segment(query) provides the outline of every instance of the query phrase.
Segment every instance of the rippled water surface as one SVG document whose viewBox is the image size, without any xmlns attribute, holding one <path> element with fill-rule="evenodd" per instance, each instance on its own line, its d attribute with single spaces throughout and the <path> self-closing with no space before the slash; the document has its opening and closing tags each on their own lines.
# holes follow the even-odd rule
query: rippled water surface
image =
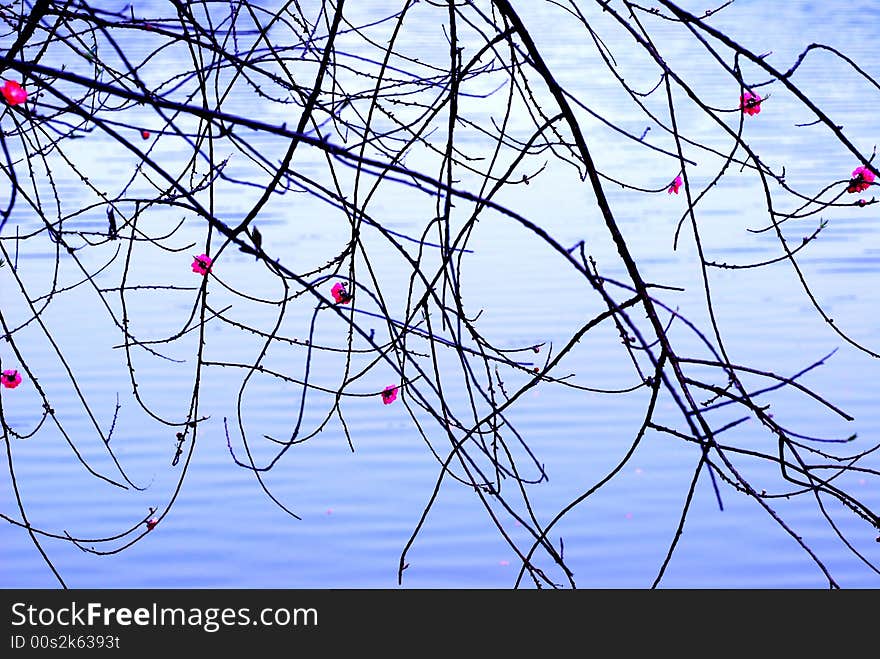
<svg viewBox="0 0 880 659">
<path fill-rule="evenodd" d="M 211 366 L 202 373 L 201 425 L 186 477 L 170 512 L 146 538 L 120 553 L 97 557 L 63 541 L 43 540 L 45 550 L 71 587 L 253 587 L 258 588 L 397 587 L 398 560 L 433 492 L 441 468 L 401 404 L 382 406 L 374 396 L 345 399 L 344 413 L 354 452 L 337 417 L 263 476 L 273 495 L 302 519 L 294 519 L 269 501 L 251 472 L 235 465 L 227 448 L 224 417 L 236 436 L 237 399 L 244 370 Z M 79 288 L 52 301 L 41 315 L 103 428 L 110 427 L 118 398 L 121 407 L 112 443 L 127 474 L 144 491 L 122 491 L 85 473 L 58 432 L 13 442 L 16 481 L 33 526 L 79 537 L 101 537 L 124 531 L 171 498 L 183 464 L 171 469 L 175 430 L 153 422 L 134 401 L 119 337 L 87 289 Z M 766 269 L 711 272 L 714 309 L 731 361 L 793 375 L 836 349 L 834 356 L 802 381 L 856 418 L 848 423 L 791 390 L 766 399 L 789 428 L 821 436 L 859 435 L 857 451 L 877 441 L 879 364 L 837 336 L 813 308 L 791 266 L 781 263 Z M 579 587 L 641 588 L 651 586 L 674 535 L 699 455 L 697 446 L 650 433 L 618 476 L 553 528 Z M 475 229 L 462 264 L 464 300 L 486 338 L 503 348 L 562 343 L 599 308 L 582 281 L 530 233 L 499 214 L 486 214 Z M 536 516 L 545 521 L 604 476 L 624 454 L 645 413 L 646 391 L 610 395 L 547 384 L 528 390 L 509 417 L 550 477 L 529 489 Z M 723 512 L 703 471 L 681 541 L 661 585 L 668 587 L 823 587 L 828 583 L 807 553 L 753 500 L 722 486 Z M 512 587 L 519 564 L 472 489 L 447 481 L 407 557 L 404 588 Z M 805 46 L 818 41 L 839 48 L 875 76 L 880 11 L 875 2 L 738 0 L 712 23 L 777 67 L 786 70 Z M 799 261 L 821 305 L 850 336 L 877 350 L 880 247 L 877 206 L 836 210 L 820 240 Z M 647 280 L 685 289 L 661 297 L 710 332 L 692 231 L 686 222 L 677 251 L 672 240 L 684 207 L 683 196 L 638 193 L 607 183 L 608 198 Z M 748 122 L 749 143 L 799 190 L 813 190 L 850 174 L 853 158 L 817 127 L 794 127 L 814 120 L 780 85 L 772 85 L 762 113 Z M 584 29 L 551 3 L 515 2 L 556 77 L 591 108 L 638 136 L 646 126 L 603 68 Z M 624 277 L 587 186 L 569 166 L 551 163 L 535 183 L 505 192 L 498 200 L 541 226 L 564 246 L 585 239 L 604 276 Z M 772 234 L 747 232 L 766 225 L 766 206 L 756 179 L 734 168 L 701 205 L 698 220 L 707 258 L 720 262 L 756 262 L 779 256 L 778 242 Z M 314 198 L 294 193 L 274 198 L 258 218 L 267 250 L 293 269 L 320 266 L 347 241 L 347 223 Z M 188 252 L 153 254 L 134 250 L 129 284 L 175 283 L 192 289 L 129 296 L 131 325 L 140 339 L 165 337 L 181 329 L 196 299 Z M 866 154 L 880 136 L 877 90 L 825 55 L 806 62 L 795 79 Z M 99 472 L 115 473 L 50 342 L 33 326 L 17 340 L 72 440 Z M 846 587 L 877 588 L 880 576 L 847 550 L 807 496 L 771 503 Z M 192 332 L 164 352 L 181 364 L 135 352 L 134 363 L 141 392 L 151 409 L 175 419 L 186 415 L 196 337 Z M 663 188 L 675 174 L 678 165 L 637 147 L 584 114 L 583 125 L 600 170 L 647 188 Z M 289 436 L 301 390 L 256 373 L 240 404 L 259 461 L 274 451 L 259 438 Z M 590 334 L 558 368 L 581 386 L 631 388 L 634 375 L 612 325 Z M 713 107 L 734 108 L 739 95 L 678 27 L 651 23 L 658 50 Z M 54 587 L 58 584 L 22 528 L 1 524 L 0 587 Z M 397 187 L 371 201 L 371 213 L 394 232 L 421 235 L 434 203 Z M 422 3 L 404 25 L 400 47 L 445 61 L 444 10 Z M 632 40 L 589 3 L 581 3 L 632 85 L 654 85 L 656 70 L 630 53 Z M 131 175 L 132 157 L 96 133 L 78 146 L 99 185 Z M 367 226 L 363 231 L 390 306 L 404 312 L 406 267 Z M 256 337 L 208 323 L 206 361 L 252 363 L 262 344 Z M 218 276 L 255 295 L 277 296 L 280 290 L 250 256 L 230 251 L 218 264 Z M 16 272 L 34 292 L 50 286 L 56 246 L 36 240 L 21 243 Z M 271 309 L 241 300 L 218 285 L 209 296 L 215 309 L 233 305 L 232 316 L 267 331 L 275 320 Z M 28 385 L 3 392 L 3 413 L 12 426 L 29 427 L 39 416 L 39 398 Z M 876 531 L 827 503 L 865 558 L 880 563 Z M 221 218 L 235 225 L 256 199 L 260 190 L 229 189 L 214 200 Z M 273 346 L 265 363 L 299 378 L 305 358 L 302 345 Z M 345 363 L 337 353 L 314 357 L 312 384 L 335 388 Z M 718 132 L 681 99 L 678 124 L 691 139 L 711 141 Z M 0 271 L 3 310 L 12 324 L 28 315 L 8 268 Z M 348 2 L 351 23 L 364 23 L 397 10 L 396 2 Z M 308 395 L 303 425 L 311 429 L 323 422 L 333 397 L 316 389 Z M 773 453 L 773 438 L 752 420 L 736 436 L 741 445 Z M 313 306 L 291 307 L 281 334 L 304 338 Z M 878 510 L 877 479 L 848 476 L 843 485 Z M 499 117 L 505 100 L 500 93 L 470 104 L 473 117 Z M 379 391 L 397 376 L 379 365 L 352 392 Z M 4 229 L 4 237 L 39 226 L 21 204 Z M 345 327 L 321 316 L 316 333 L 326 345 L 344 340 Z M 0 479 L 0 513 L 20 518 L 8 474 Z M 696 155 L 690 183 L 701 190 L 715 172 Z M 743 461 L 742 466 L 756 485 L 771 477 L 773 465 Z M 165 211 L 149 216 L 154 235 L 169 230 L 181 219 Z M 231 98 L 225 110 L 258 118 L 252 98 Z M 466 392 L 453 382 L 444 394 L 451 409 L 466 409 Z M 204 228 L 192 220 L 174 244 L 204 241 Z M 101 230 L 106 220 L 101 209 L 77 219 L 82 230 Z M 303 152 L 296 164 L 305 174 L 321 170 L 321 158 Z M 268 158 L 280 158 L 287 144 L 267 139 L 259 145 Z M 57 185 L 72 205 L 79 189 L 59 171 Z M 661 399 L 657 422 L 677 423 L 671 401 Z M 820 219 L 816 216 L 789 230 L 789 237 L 811 234 Z M 159 140 L 154 157 L 174 158 L 173 146 Z M 164 3 L 141 3 L 139 12 L 169 13 Z M 687 331 L 671 329 L 679 345 L 697 345 Z M 273 107 L 264 122 L 296 121 Z M 645 140 L 673 149 L 673 143 L 652 130 Z M 462 132 L 469 148 L 478 153 L 480 137 Z M 60 282 L 76 282 L 76 269 L 64 267 Z M 699 13 L 709 5 L 691 0 L 683 6 Z M 1 345 L 4 368 L 15 358 Z M 520 463 L 532 478 L 536 471 L 525 458 Z M 229 172 L 246 165 L 232 158 Z M 374 33 L 388 39 L 388 24 Z"/>
</svg>

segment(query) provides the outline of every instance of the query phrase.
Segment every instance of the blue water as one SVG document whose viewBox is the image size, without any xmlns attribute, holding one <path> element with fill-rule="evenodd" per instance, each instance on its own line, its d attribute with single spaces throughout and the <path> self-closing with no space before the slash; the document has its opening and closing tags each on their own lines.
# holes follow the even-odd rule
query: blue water
<svg viewBox="0 0 880 659">
<path fill-rule="evenodd" d="M 276 332 L 294 340 L 269 346 L 263 364 L 286 379 L 248 371 L 265 344 L 261 337 L 215 318 L 206 325 L 196 441 L 188 434 L 181 462 L 172 467 L 178 429 L 151 418 L 134 398 L 121 337 L 104 303 L 121 319 L 120 295 L 84 286 L 65 290 L 83 277 L 76 263 L 61 255 L 56 294 L 14 340 L 70 440 L 95 471 L 121 480 L 94 423 L 106 434 L 120 405 L 110 445 L 136 489 L 115 487 L 87 474 L 51 420 L 28 439 L 9 439 L 17 485 L 31 525 L 54 534 L 101 539 L 137 526 L 154 506 L 163 519 L 145 536 L 143 523 L 122 541 L 82 543 L 110 555 L 94 555 L 64 540 L 41 538 L 40 544 L 70 587 L 396 588 L 399 558 L 430 499 L 450 447 L 447 433 L 416 406 L 410 416 L 402 398 L 385 407 L 375 393 L 400 378 L 388 364 L 378 364 L 347 386 L 341 407 L 351 446 L 328 393 L 310 389 L 301 426 L 317 435 L 290 450 L 263 479 L 273 496 L 301 519 L 289 515 L 267 498 L 252 472 L 236 465 L 227 447 L 227 430 L 237 458 L 245 460 L 239 422 L 260 465 L 278 451 L 264 436 L 287 439 L 296 421 L 313 301 L 292 299 Z M 788 376 L 836 350 L 832 358 L 800 380 L 856 419 L 849 423 L 791 389 L 763 397 L 786 428 L 823 437 L 859 436 L 842 454 L 868 449 L 878 438 L 877 386 L 880 364 L 836 335 L 812 307 L 791 267 L 781 262 L 765 269 L 711 272 L 713 306 L 731 361 Z M 619 474 L 554 527 L 550 535 L 582 588 L 643 588 L 652 585 L 672 540 L 700 454 L 698 446 L 649 432 Z M 559 256 L 506 216 L 486 212 L 474 230 L 461 266 L 462 301 L 481 332 L 497 348 L 544 346 L 542 353 L 522 352 L 522 360 L 539 364 L 603 307 Z M 535 515 L 543 524 L 612 469 L 630 447 L 644 413 L 648 393 L 600 394 L 548 382 L 527 391 L 506 413 L 549 478 L 527 489 Z M 829 584 L 812 559 L 756 502 L 721 483 L 722 511 L 703 468 L 680 542 L 660 586 L 811 588 Z M 508 588 L 516 583 L 519 562 L 473 490 L 447 477 L 406 559 L 403 588 Z M 787 69 L 805 46 L 816 41 L 840 48 L 873 75 L 880 75 L 874 53 L 880 11 L 873 2 L 737 1 L 712 23 L 780 69 Z M 877 351 L 880 253 L 876 206 L 828 211 L 829 226 L 799 261 L 818 301 L 848 335 Z M 139 242 L 133 250 L 126 285 L 178 287 L 132 291 L 125 297 L 131 332 L 144 342 L 176 336 L 196 303 L 199 278 L 190 272 L 191 256 L 205 251 L 205 225 L 192 215 L 166 207 L 143 210 L 137 228 L 154 237 L 185 223 L 163 250 Z M 647 281 L 684 288 L 657 295 L 711 334 L 692 230 L 686 221 L 677 251 L 672 240 L 686 203 L 682 195 L 644 194 L 606 183 L 611 206 Z M 757 117 L 747 118 L 747 142 L 796 189 L 810 193 L 848 175 L 856 163 L 821 127 L 794 127 L 813 120 L 805 108 L 777 83 Z M 548 166 L 529 186 L 515 186 L 498 197 L 567 247 L 584 239 L 603 276 L 625 277 L 587 184 L 547 152 L 527 160 L 523 174 Z M 555 75 L 579 100 L 638 136 L 648 125 L 605 69 L 583 27 L 556 5 L 515 3 Z M 697 210 L 702 245 L 710 261 L 748 263 L 777 257 L 781 251 L 773 234 L 747 232 L 767 225 L 766 203 L 757 178 L 734 167 Z M 275 195 L 257 219 L 266 251 L 297 272 L 309 272 L 336 256 L 351 236 L 346 216 L 307 194 Z M 869 154 L 878 135 L 877 89 L 824 54 L 810 55 L 794 80 Z M 157 416 L 177 423 L 187 416 L 196 371 L 197 331 L 154 345 L 168 360 L 135 348 L 131 354 L 142 402 Z M 285 294 L 275 278 L 251 257 L 229 248 L 217 261 L 208 303 L 228 319 L 271 333 L 278 319 L 278 306 L 248 299 L 225 288 L 272 301 Z M 766 500 L 846 588 L 876 588 L 880 577 L 839 540 L 810 495 Z M 661 189 L 675 176 L 677 163 L 624 139 L 583 113 L 583 125 L 600 171 L 639 187 Z M 615 327 L 605 324 L 587 336 L 551 374 L 583 387 L 625 389 L 637 383 Z M 672 23 L 643 17 L 666 61 L 713 107 L 735 108 L 739 96 L 712 61 Z M 46 234 L 15 240 L 43 226 L 21 201 L 2 233 L 2 244 L 32 300 L 51 290 L 56 256 Z M 97 131 L 65 148 L 98 190 L 119 195 L 138 161 Z M 25 530 L 0 523 L 0 587 L 44 588 L 59 585 Z M 436 200 L 403 186 L 381 187 L 367 210 L 391 230 L 418 237 L 437 213 Z M 578 3 L 610 49 L 627 82 L 641 90 L 656 84 L 658 72 L 608 16 L 586 1 Z M 394 318 L 405 318 L 409 268 L 373 228 L 363 228 L 363 246 Z M 444 66 L 446 9 L 419 3 L 403 26 L 399 50 Z M 20 388 L 0 390 L 4 419 L 17 432 L 28 434 L 40 419 L 42 402 L 29 377 Z M 292 106 L 261 101 L 240 81 L 223 107 L 275 125 L 297 120 Z M 880 562 L 877 531 L 832 500 L 823 500 L 840 530 L 869 561 Z M 51 162 L 62 210 L 44 196 L 48 213 L 74 213 L 97 199 L 56 157 Z M 455 353 L 439 356 L 445 404 L 464 421 L 473 416 Z M 213 200 L 219 218 L 237 224 L 262 191 L 219 181 Z M 686 136 L 724 150 L 730 146 L 676 89 L 677 122 Z M 4 322 L 15 328 L 31 315 L 9 263 L 0 273 Z M 318 351 L 311 362 L 310 384 L 335 391 L 346 369 L 343 353 Z M 787 492 L 775 466 L 734 455 L 736 466 L 759 491 Z M 485 126 L 504 111 L 506 88 L 486 98 L 463 100 L 462 113 Z M 752 420 L 723 437 L 738 446 L 774 453 L 775 439 Z M 189 55 L 173 48 L 148 61 L 140 73 L 148 83 L 178 71 Z M 176 174 L 187 168 L 182 140 L 163 134 L 150 154 Z M 837 483 L 876 511 L 880 506 L 877 476 L 852 474 Z M 267 176 L 233 147 L 219 145 L 229 175 L 264 182 Z M 317 321 L 314 342 L 344 348 L 348 328 L 326 312 Z M 354 26 L 398 11 L 397 2 L 351 3 L 346 15 Z M 708 185 L 721 161 L 689 147 L 691 186 Z M 298 172 L 330 182 L 324 158 L 302 146 L 293 163 Z M 68 231 L 105 231 L 105 210 L 95 207 L 64 221 Z M 0 478 L 0 513 L 21 520 L 8 470 Z M 459 143 L 469 156 L 491 156 L 486 139 L 463 125 Z M 118 242 L 79 252 L 84 267 L 94 270 L 113 258 Z M 415 149 L 405 164 L 437 176 L 441 161 L 427 149 Z M 118 42 L 137 62 L 153 45 L 121 30 Z M 680 324 L 669 332 L 681 352 L 707 356 Z M 164 128 L 156 115 L 137 108 L 126 119 L 157 134 Z M 513 438 L 506 437 L 525 478 L 537 479 L 539 472 Z M 288 143 L 263 136 L 254 142 L 269 160 L 281 158 Z M 119 287 L 123 256 L 94 280 L 99 287 Z M 656 421 L 682 427 L 670 398 L 660 397 Z M 494 506 L 512 540 L 528 551 L 525 530 Z M 820 222 L 816 215 L 786 229 L 796 244 Z M 526 139 L 532 123 L 516 112 L 510 120 L 517 138 Z M 387 340 L 384 322 L 358 314 L 359 323 Z M 511 391 L 526 382 L 526 373 L 500 369 Z M 0 346 L 3 368 L 22 368 L 8 343 Z M 139 13 L 168 16 L 165 3 L 137 3 Z M 33 188 L 50 195 L 42 163 L 36 162 Z M 675 145 L 654 127 L 645 141 L 669 150 Z M 382 23 L 369 32 L 380 44 L 388 40 L 393 23 Z M 153 183 L 138 175 L 129 194 L 151 193 Z M 355 56 L 364 45 L 350 34 L 339 47 Z M 356 89 L 367 85 L 352 69 L 339 75 Z M 482 44 L 462 26 L 466 55 Z M 352 374 L 369 365 L 370 355 L 354 355 Z M 665 118 L 665 98 L 658 94 L 648 104 Z M 429 344 L 410 336 L 409 348 L 425 353 Z M 341 167 L 343 185 L 352 196 L 351 172 Z M 440 114 L 437 141 L 445 141 L 445 114 Z M 683 7 L 701 13 L 708 4 L 688 1 Z M 462 188 L 480 184 L 460 171 Z M 358 294 L 355 309 L 376 308 Z M 562 578 L 543 557 L 540 561 L 560 584 Z M 15 130 L 10 116 L 3 116 L 3 130 Z M 358 276 L 371 285 L 361 258 Z M 767 77 L 745 66 L 754 82 Z M 45 57 L 63 58 L 56 44 Z M 144 147 L 132 126 L 127 137 Z M 553 101 L 538 90 L 546 111 Z M 424 265 L 438 262 L 429 248 Z M 461 201 L 459 221 L 471 209 Z"/>
</svg>

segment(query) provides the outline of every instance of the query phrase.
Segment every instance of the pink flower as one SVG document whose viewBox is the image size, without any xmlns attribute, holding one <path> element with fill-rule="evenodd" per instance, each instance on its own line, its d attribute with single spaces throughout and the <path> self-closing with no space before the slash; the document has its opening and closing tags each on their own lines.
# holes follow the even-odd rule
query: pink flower
<svg viewBox="0 0 880 659">
<path fill-rule="evenodd" d="M 12 389 L 17 387 L 22 382 L 22 378 L 20 374 L 17 370 L 6 370 L 2 372 L 2 377 L 0 377 L 0 381 L 4 387 Z"/>
<path fill-rule="evenodd" d="M 13 106 L 23 103 L 27 100 L 27 93 L 18 82 L 11 80 L 6 80 L 4 85 L 0 90 L 2 93 L 8 104 Z"/>
<path fill-rule="evenodd" d="M 758 94 L 747 91 L 742 95 L 740 108 L 747 114 L 754 115 L 758 114 L 761 110 L 761 98 Z"/>
<path fill-rule="evenodd" d="M 681 176 L 676 176 L 676 177 L 670 186 L 667 191 L 670 194 L 674 193 L 678 194 L 679 190 L 683 183 Z"/>
<path fill-rule="evenodd" d="M 394 385 L 388 385 L 381 393 L 383 404 L 388 405 L 392 403 L 396 400 L 398 393 L 398 387 Z"/>
<path fill-rule="evenodd" d="M 857 193 L 865 190 L 869 188 L 871 183 L 875 181 L 875 174 L 870 170 L 863 166 L 858 166 L 852 173 L 852 177 L 847 188 L 847 192 L 852 193 Z"/>
<path fill-rule="evenodd" d="M 155 528 L 159 521 L 157 518 L 153 517 L 146 521 L 146 525 L 149 532 Z"/>
<path fill-rule="evenodd" d="M 143 140 L 145 140 L 149 139 L 151 135 L 149 131 L 145 130 L 141 130 L 141 136 Z"/>
<path fill-rule="evenodd" d="M 212 260 L 208 255 L 204 253 L 198 256 L 195 256 L 192 265 L 192 272 L 200 274 L 204 277 L 210 271 L 212 264 Z"/>
<path fill-rule="evenodd" d="M 336 303 L 347 304 L 354 298 L 346 289 L 345 286 L 342 282 L 338 282 L 332 287 L 331 292 Z"/>
</svg>

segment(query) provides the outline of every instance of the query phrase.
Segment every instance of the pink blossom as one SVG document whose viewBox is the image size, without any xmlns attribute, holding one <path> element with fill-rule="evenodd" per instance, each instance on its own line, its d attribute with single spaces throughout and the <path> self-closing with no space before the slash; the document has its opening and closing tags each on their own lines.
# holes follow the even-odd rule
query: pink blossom
<svg viewBox="0 0 880 659">
<path fill-rule="evenodd" d="M 210 271 L 212 264 L 212 260 L 208 255 L 204 253 L 198 256 L 195 256 L 192 264 L 192 272 L 200 274 L 204 277 Z"/>
<path fill-rule="evenodd" d="M 674 193 L 677 194 L 679 193 L 679 190 L 683 183 L 681 176 L 676 176 L 667 191 L 670 194 Z"/>
<path fill-rule="evenodd" d="M 3 95 L 8 104 L 13 106 L 23 103 L 27 100 L 27 93 L 18 82 L 11 80 L 6 80 L 0 91 Z"/>
<path fill-rule="evenodd" d="M 345 285 L 341 282 L 338 282 L 332 287 L 331 292 L 336 303 L 347 304 L 351 301 L 353 297 L 346 289 Z"/>
<path fill-rule="evenodd" d="M 0 377 L 0 381 L 5 388 L 16 388 L 22 382 L 22 378 L 20 374 L 17 370 L 4 370 L 2 373 L 2 377 Z"/>
<path fill-rule="evenodd" d="M 146 521 L 146 525 L 149 532 L 155 528 L 159 521 L 157 518 L 153 517 Z"/>
<path fill-rule="evenodd" d="M 740 108 L 747 114 L 752 115 L 757 115 L 761 110 L 761 98 L 758 94 L 747 91 L 742 95 Z"/>
<path fill-rule="evenodd" d="M 398 393 L 398 387 L 394 385 L 388 385 L 381 393 L 383 404 L 388 405 L 392 403 L 396 400 Z"/>
<path fill-rule="evenodd" d="M 868 189 L 875 179 L 875 174 L 870 170 L 863 166 L 858 166 L 852 173 L 852 177 L 847 188 L 847 192 L 852 193 L 857 193 Z"/>
<path fill-rule="evenodd" d="M 141 130 L 141 136 L 143 140 L 145 140 L 149 139 L 151 135 L 149 131 L 145 130 Z"/>
</svg>

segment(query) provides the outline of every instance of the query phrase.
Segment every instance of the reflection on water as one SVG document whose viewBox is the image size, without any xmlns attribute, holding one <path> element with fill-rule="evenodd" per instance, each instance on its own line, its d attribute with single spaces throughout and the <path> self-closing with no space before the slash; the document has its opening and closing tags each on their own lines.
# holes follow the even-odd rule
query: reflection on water
<svg viewBox="0 0 880 659">
<path fill-rule="evenodd" d="M 235 465 L 227 449 L 227 418 L 234 431 L 238 410 L 254 436 L 287 437 L 299 406 L 300 388 L 257 372 L 239 402 L 243 370 L 217 366 L 203 374 L 198 441 L 175 505 L 150 537 L 115 555 L 96 557 L 62 541 L 43 541 L 54 564 L 72 587 L 395 587 L 399 557 L 432 494 L 441 467 L 401 405 L 377 406 L 375 396 L 344 400 L 346 432 L 335 417 L 263 478 L 274 496 L 302 519 L 295 520 L 266 499 L 252 473 Z M 72 460 L 69 444 L 58 434 L 22 441 L 14 454 L 18 486 L 34 526 L 96 539 L 122 531 L 173 495 L 183 464 L 171 470 L 176 430 L 152 422 L 133 399 L 120 337 L 91 292 L 82 287 L 59 297 L 41 313 L 55 346 L 32 324 L 18 338 L 83 458 L 101 473 L 116 473 L 92 426 L 109 427 L 120 402 L 112 444 L 127 476 L 142 490 L 125 492 L 98 482 Z M 795 392 L 782 390 L 764 398 L 798 427 L 821 437 L 856 433 L 868 443 L 877 436 L 876 363 L 842 341 L 821 319 L 804 294 L 796 274 L 784 262 L 759 270 L 719 270 L 711 274 L 714 309 L 732 361 L 792 375 L 837 348 L 835 355 L 803 381 L 856 418 L 848 425 Z M 621 474 L 566 517 L 553 533 L 581 587 L 649 587 L 673 537 L 700 451 L 692 445 L 649 433 Z M 500 215 L 477 224 L 462 265 L 482 333 L 501 348 L 561 345 L 597 308 L 580 281 L 526 231 Z M 591 394 L 559 384 L 530 389 L 509 416 L 550 478 L 531 492 L 537 518 L 548 519 L 615 467 L 642 421 L 647 393 Z M 662 583 L 668 587 L 812 587 L 826 584 L 815 564 L 753 500 L 726 488 L 721 513 L 704 470 L 677 552 Z M 516 578 L 517 560 L 468 487 L 443 487 L 407 560 L 406 587 L 510 587 Z M 876 206 L 831 210 L 828 227 L 799 263 L 824 309 L 853 337 L 876 349 L 878 289 L 872 285 L 879 254 Z M 876 74 L 871 16 L 880 17 L 872 2 L 840 12 L 832 3 L 739 2 L 719 15 L 715 24 L 783 69 L 813 40 L 839 47 Z M 634 193 L 608 183 L 609 198 L 647 280 L 684 288 L 662 299 L 702 323 L 706 308 L 688 219 L 676 251 L 672 241 L 685 204 L 681 197 Z M 586 33 L 554 5 L 524 2 L 523 15 L 557 78 L 597 111 L 638 136 L 646 128 L 585 41 Z M 500 201 L 541 225 L 564 246 L 585 240 L 605 276 L 624 276 L 590 195 L 571 168 L 551 162 L 535 183 L 506 192 Z M 852 170 L 852 159 L 811 127 L 794 127 L 810 119 L 790 95 L 775 85 L 760 120 L 749 123 L 751 143 L 800 190 L 817 189 Z M 190 241 L 203 244 L 205 229 L 191 218 L 161 254 L 134 249 L 127 285 L 178 284 L 179 290 L 128 296 L 131 329 L 142 341 L 177 333 L 193 307 L 197 286 L 189 277 Z M 774 235 L 750 232 L 767 226 L 766 207 L 754 177 L 733 170 L 702 204 L 698 220 L 707 260 L 752 264 L 781 255 Z M 348 239 L 348 224 L 312 196 L 293 192 L 273 199 L 258 218 L 266 250 L 306 271 L 333 258 Z M 796 80 L 869 152 L 877 133 L 876 96 L 855 96 L 842 67 L 818 56 L 804 65 Z M 163 347 L 164 361 L 139 352 L 132 357 L 146 403 L 158 414 L 178 419 L 192 389 L 195 333 Z M 844 587 L 876 587 L 879 577 L 843 547 L 812 501 L 782 499 L 772 505 L 806 538 Z M 634 147 L 584 114 L 584 123 L 601 171 L 650 189 L 665 186 L 677 167 Z M 611 325 L 590 334 L 560 366 L 580 386 L 625 389 L 637 384 Z M 736 105 L 721 78 L 672 24 L 653 31 L 664 58 L 715 106 Z M 3 524 L 0 586 L 55 587 L 54 579 L 22 529 Z M 369 208 L 386 228 L 414 237 L 423 233 L 435 202 L 395 187 L 378 193 Z M 345 364 L 342 355 L 327 352 L 313 361 L 303 428 L 319 429 L 332 405 Z M 301 375 L 312 306 L 290 306 L 278 334 L 297 341 L 273 345 L 265 361 L 280 372 Z M 137 160 L 95 133 L 79 145 L 95 183 L 117 189 Z M 402 50 L 445 58 L 444 11 L 425 7 L 413 12 L 400 37 Z M 263 340 L 216 322 L 206 327 L 206 361 L 252 364 Z M 369 226 L 362 229 L 391 308 L 404 309 L 407 266 Z M 250 255 L 228 252 L 217 274 L 251 296 L 277 298 L 279 286 Z M 656 84 L 654 69 L 630 54 L 630 38 L 597 11 L 590 15 L 632 85 Z M 23 242 L 13 262 L 31 291 L 48 290 L 54 277 L 55 245 Z M 215 287 L 211 306 L 264 331 L 272 329 L 276 311 Z M 3 391 L 3 412 L 13 427 L 30 427 L 38 418 L 39 398 L 24 388 L 16 398 Z M 261 190 L 234 187 L 214 199 L 223 219 L 235 225 L 257 199 Z M 29 316 L 8 273 L 3 273 L 3 312 L 20 323 Z M 399 3 L 352 3 L 349 19 L 355 25 L 394 12 Z M 172 231 L 182 218 L 165 211 L 144 213 L 145 230 L 156 237 Z M 683 108 L 678 124 L 695 140 L 712 141 L 715 129 Z M 752 421 L 737 436 L 742 445 L 772 452 L 773 437 Z M 876 563 L 878 547 L 864 525 L 846 517 L 841 530 L 861 538 L 858 548 Z M 691 185 L 701 190 L 714 174 L 715 161 L 695 149 Z M 505 104 L 501 92 L 468 104 L 471 117 L 498 116 Z M 869 478 L 849 477 L 845 485 L 876 509 L 880 499 Z M 344 344 L 346 327 L 322 318 L 317 331 L 324 345 Z M 67 373 L 58 367 L 57 344 L 97 419 L 85 415 Z M 36 219 L 19 212 L 4 229 L 4 237 L 40 228 Z M 106 223 L 101 207 L 74 220 L 81 231 L 101 231 Z M 81 185 L 57 182 L 67 210 L 83 203 Z M 380 391 L 396 374 L 378 369 L 356 391 Z M 306 176 L 319 175 L 323 161 L 302 151 L 295 166 Z M 467 409 L 467 391 L 455 386 L 443 392 L 450 409 Z M 267 160 L 280 160 L 287 144 L 269 139 L 258 145 Z M 12 487 L 5 479 L 0 512 L 18 517 Z M 817 228 L 817 217 L 785 229 L 795 241 Z M 165 162 L 175 157 L 173 141 L 158 140 L 152 157 Z M 755 461 L 741 464 L 756 483 L 774 466 Z M 227 105 L 228 112 L 253 115 L 255 103 L 245 96 Z M 246 177 L 252 164 L 232 156 L 225 174 Z M 254 441 L 255 461 L 265 463 L 277 449 Z M 292 120 L 278 106 L 266 105 L 269 124 Z M 113 248 L 89 258 L 92 269 L 113 257 Z M 661 399 L 660 421 L 674 418 L 673 404 Z M 645 140 L 668 150 L 674 146 L 654 131 Z M 76 282 L 82 275 L 66 267 L 59 286 Z M 115 265 L 97 285 L 120 281 Z M 477 152 L 482 143 L 475 134 L 462 142 Z M 174 67 L 173 55 L 160 53 L 156 63 Z M 694 341 L 684 331 L 671 330 L 682 343 Z M 530 479 L 540 473 L 524 459 Z"/>
</svg>

